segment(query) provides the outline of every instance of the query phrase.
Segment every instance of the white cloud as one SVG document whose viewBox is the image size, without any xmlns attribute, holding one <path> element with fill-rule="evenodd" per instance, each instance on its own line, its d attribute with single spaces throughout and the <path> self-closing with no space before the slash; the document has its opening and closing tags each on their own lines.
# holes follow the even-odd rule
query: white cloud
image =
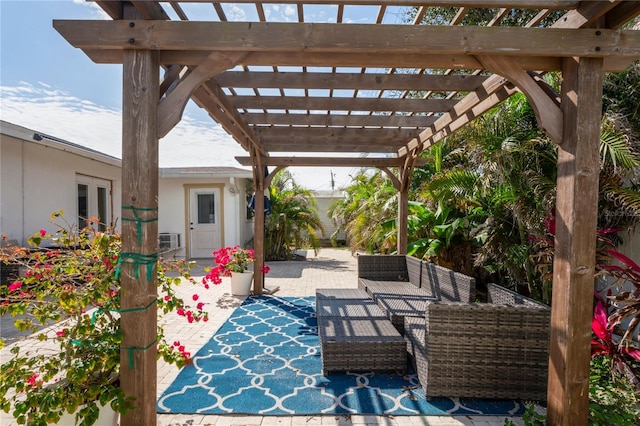
<svg viewBox="0 0 640 426">
<path fill-rule="evenodd" d="M 23 82 L 16 86 L 0 86 L 0 118 L 5 121 L 114 156 L 121 158 L 122 123 L 120 110 L 99 105 L 89 100 L 82 99 L 42 83 L 35 85 Z M 186 111 L 181 122 L 159 142 L 159 167 L 185 167 L 210 166 L 243 167 L 235 160 L 235 156 L 249 156 L 217 123 L 203 123 L 191 118 Z M 334 178 L 336 190 L 350 183 L 350 174 L 355 174 L 354 168 L 305 167 L 292 167 L 290 169 L 297 183 L 311 190 L 331 190 L 331 172 L 335 173 Z M 326 156 L 320 152 L 319 156 Z"/>
</svg>

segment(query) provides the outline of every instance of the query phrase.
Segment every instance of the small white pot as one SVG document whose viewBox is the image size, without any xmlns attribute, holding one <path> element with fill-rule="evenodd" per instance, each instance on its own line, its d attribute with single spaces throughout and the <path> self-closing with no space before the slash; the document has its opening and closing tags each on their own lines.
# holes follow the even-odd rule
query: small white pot
<svg viewBox="0 0 640 426">
<path fill-rule="evenodd" d="M 118 426 L 120 419 L 120 415 L 112 409 L 110 405 L 100 406 L 99 402 L 98 404 L 100 411 L 99 417 L 93 426 Z M 75 419 L 76 413 L 68 414 L 70 413 L 64 413 L 61 417 L 57 425 L 66 426 L 76 426 Z M 79 407 L 80 410 L 83 407 Z"/>
<path fill-rule="evenodd" d="M 244 272 L 231 272 L 231 293 L 234 295 L 249 295 L 253 278 L 253 271 L 246 271 Z"/>
</svg>

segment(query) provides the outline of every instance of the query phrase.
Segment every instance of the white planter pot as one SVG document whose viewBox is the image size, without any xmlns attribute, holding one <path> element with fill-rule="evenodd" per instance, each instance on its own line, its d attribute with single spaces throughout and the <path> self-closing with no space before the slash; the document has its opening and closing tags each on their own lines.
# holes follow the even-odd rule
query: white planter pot
<svg viewBox="0 0 640 426">
<path fill-rule="evenodd" d="M 94 426 L 119 426 L 120 415 L 112 409 L 110 405 L 100 406 L 98 402 L 100 412 L 99 416 L 97 420 L 94 424 Z M 70 414 L 64 413 L 57 424 L 64 426 L 76 426 L 75 419 L 76 413 Z"/>
<path fill-rule="evenodd" d="M 253 272 L 249 271 L 239 273 L 237 272 L 232 272 L 231 277 L 231 293 L 234 295 L 249 295 L 251 287 L 253 276 Z"/>
</svg>

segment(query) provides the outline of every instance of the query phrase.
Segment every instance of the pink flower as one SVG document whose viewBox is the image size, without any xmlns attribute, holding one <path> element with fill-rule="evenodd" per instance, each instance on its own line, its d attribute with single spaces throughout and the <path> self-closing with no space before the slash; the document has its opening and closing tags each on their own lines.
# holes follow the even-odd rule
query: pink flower
<svg viewBox="0 0 640 426">
<path fill-rule="evenodd" d="M 264 264 L 263 265 L 261 268 L 261 272 L 263 272 L 265 274 L 269 273 L 270 269 L 270 267 L 268 265 Z"/>
<path fill-rule="evenodd" d="M 8 290 L 11 292 L 19 289 L 24 284 L 20 281 L 15 281 L 15 282 L 8 286 Z"/>
<path fill-rule="evenodd" d="M 197 308 L 198 310 L 202 310 L 204 306 L 204 303 L 200 302 L 197 304 Z"/>
<path fill-rule="evenodd" d="M 56 332 L 56 336 L 61 337 L 66 335 L 67 331 L 67 329 L 63 329 L 61 330 Z"/>
<path fill-rule="evenodd" d="M 181 316 L 185 316 L 185 312 L 184 309 L 180 308 L 179 307 L 176 311 L 177 315 Z"/>
<path fill-rule="evenodd" d="M 173 346 L 178 347 L 180 346 L 180 341 L 174 341 Z"/>
<path fill-rule="evenodd" d="M 192 297 L 193 301 L 197 301 L 199 299 L 199 295 L 198 294 L 194 294 Z"/>
<path fill-rule="evenodd" d="M 37 387 L 39 383 L 37 382 L 37 378 L 40 376 L 36 373 L 35 373 L 28 379 L 27 380 L 27 384 L 28 384 L 35 388 L 36 387 Z"/>
<path fill-rule="evenodd" d="M 44 237 L 47 233 L 47 231 L 43 229 L 39 229 L 41 230 L 39 232 L 42 237 Z"/>
<path fill-rule="evenodd" d="M 165 295 L 164 298 L 165 301 L 168 301 L 172 298 L 168 295 Z"/>
</svg>

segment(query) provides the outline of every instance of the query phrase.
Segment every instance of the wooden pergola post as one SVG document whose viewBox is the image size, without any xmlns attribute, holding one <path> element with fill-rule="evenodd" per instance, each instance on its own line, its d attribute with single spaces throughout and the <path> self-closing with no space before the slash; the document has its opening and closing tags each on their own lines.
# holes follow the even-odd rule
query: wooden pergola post
<svg viewBox="0 0 640 426">
<path fill-rule="evenodd" d="M 136 408 L 122 415 L 121 426 L 156 425 L 157 369 L 157 306 L 154 302 L 157 298 L 157 272 L 158 226 L 157 220 L 158 206 L 158 157 L 157 116 L 159 82 L 158 67 L 158 52 L 150 50 L 123 50 L 123 108 L 122 169 L 122 244 L 120 264 L 121 284 L 121 311 L 135 310 L 121 313 L 121 327 L 123 334 L 120 374 L 121 385 L 125 394 L 135 398 Z M 136 220 L 139 216 L 143 221 Z"/>
<path fill-rule="evenodd" d="M 599 143 L 601 116 L 603 67 L 603 60 L 596 58 L 565 58 L 563 62 L 562 109 L 564 118 L 563 142 L 559 147 L 558 160 L 556 227 L 552 304 L 551 315 L 551 339 L 548 390 L 548 410 L 547 421 L 549 425 L 587 425 L 588 417 L 591 322 L 593 303 L 599 170 Z"/>
<path fill-rule="evenodd" d="M 261 271 L 264 264 L 265 254 L 265 221 L 264 200 L 265 178 L 264 168 L 255 150 L 252 150 L 254 183 L 255 188 L 254 199 L 254 252 L 255 256 L 254 275 L 254 285 L 253 292 L 257 295 L 262 295 L 264 286 L 264 277 Z"/>
</svg>

